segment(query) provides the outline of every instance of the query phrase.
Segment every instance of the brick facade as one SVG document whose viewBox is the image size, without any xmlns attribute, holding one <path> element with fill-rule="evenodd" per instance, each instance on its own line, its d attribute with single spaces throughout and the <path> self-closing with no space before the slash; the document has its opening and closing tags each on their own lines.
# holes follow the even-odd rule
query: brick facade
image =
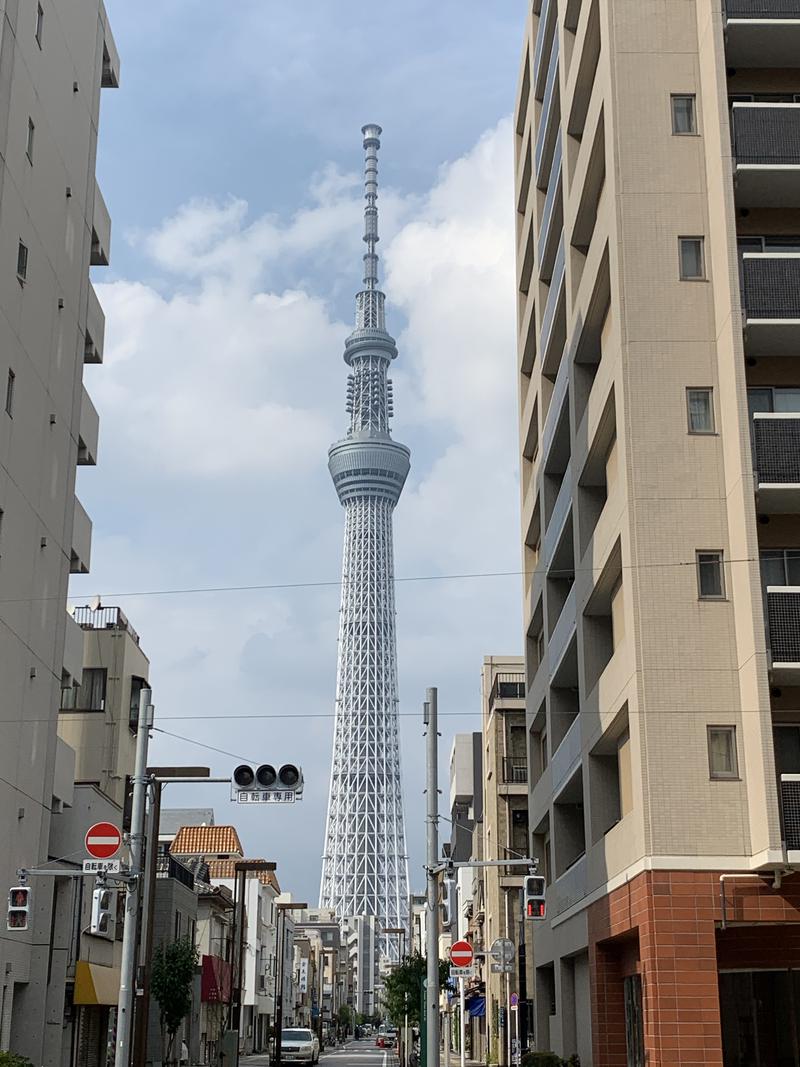
<svg viewBox="0 0 800 1067">
<path fill-rule="evenodd" d="M 718 978 L 719 969 L 800 967 L 800 877 L 787 878 L 780 889 L 774 890 L 770 879 L 725 879 L 727 929 L 722 931 L 720 872 L 656 871 L 641 874 L 588 908 L 594 1067 L 627 1067 L 624 978 L 637 973 L 641 976 L 643 996 L 644 1044 L 648 1067 L 723 1067 Z"/>
</svg>

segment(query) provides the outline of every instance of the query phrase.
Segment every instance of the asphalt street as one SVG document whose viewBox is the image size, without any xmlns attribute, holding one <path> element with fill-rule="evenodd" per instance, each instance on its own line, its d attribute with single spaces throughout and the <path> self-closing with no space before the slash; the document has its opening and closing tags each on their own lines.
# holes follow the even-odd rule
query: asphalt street
<svg viewBox="0 0 800 1067">
<path fill-rule="evenodd" d="M 322 1050 L 319 1064 L 327 1064 L 331 1067 L 379 1067 L 398 1067 L 399 1061 L 396 1049 L 386 1050 L 375 1047 L 375 1037 L 350 1042 L 335 1049 Z M 241 1058 L 241 1063 L 247 1067 L 267 1067 L 269 1060 L 266 1055 L 254 1055 Z"/>
</svg>

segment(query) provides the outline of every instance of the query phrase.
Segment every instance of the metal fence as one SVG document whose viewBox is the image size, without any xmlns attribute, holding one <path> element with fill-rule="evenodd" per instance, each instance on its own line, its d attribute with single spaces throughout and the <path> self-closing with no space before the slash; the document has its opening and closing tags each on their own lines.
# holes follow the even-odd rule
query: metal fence
<svg viewBox="0 0 800 1067">
<path fill-rule="evenodd" d="M 525 757 L 512 756 L 505 756 L 503 759 L 503 781 L 506 783 L 526 784 L 528 779 L 527 760 Z"/>
</svg>

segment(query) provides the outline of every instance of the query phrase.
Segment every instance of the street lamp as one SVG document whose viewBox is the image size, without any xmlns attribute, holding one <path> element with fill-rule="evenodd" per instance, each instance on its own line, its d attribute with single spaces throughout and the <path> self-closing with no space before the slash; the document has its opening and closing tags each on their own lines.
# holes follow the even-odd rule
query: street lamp
<svg viewBox="0 0 800 1067">
<path fill-rule="evenodd" d="M 281 1067 L 281 1036 L 283 1017 L 283 986 L 284 968 L 283 964 L 285 952 L 284 947 L 285 919 L 281 924 L 280 919 L 285 912 L 293 910 L 305 910 L 309 907 L 307 903 L 278 902 L 275 906 L 278 912 L 278 917 L 276 925 L 276 981 L 277 985 L 276 994 L 275 1017 L 275 1050 L 274 1067 Z"/>
</svg>

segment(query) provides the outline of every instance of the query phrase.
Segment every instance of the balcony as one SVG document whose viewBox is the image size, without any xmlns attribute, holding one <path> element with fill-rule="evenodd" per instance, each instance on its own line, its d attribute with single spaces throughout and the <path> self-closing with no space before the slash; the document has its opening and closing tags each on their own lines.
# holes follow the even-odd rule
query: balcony
<svg viewBox="0 0 800 1067">
<path fill-rule="evenodd" d="M 783 838 L 787 854 L 788 863 L 793 866 L 800 865 L 800 774 L 781 774 L 780 779 L 780 792 Z"/>
<path fill-rule="evenodd" d="M 505 672 L 495 675 L 489 699 L 490 706 L 495 704 L 499 700 L 525 701 L 525 673 L 509 673 Z"/>
<path fill-rule="evenodd" d="M 733 105 L 731 114 L 732 144 L 735 161 L 735 185 L 737 204 L 749 207 L 800 207 L 800 104 L 788 103 L 737 103 Z"/>
<path fill-rule="evenodd" d="M 537 99 L 541 99 L 544 91 L 545 75 L 547 68 L 544 61 L 550 53 L 548 45 L 554 36 L 557 8 L 556 0 L 542 0 L 540 9 L 534 53 L 534 94 Z"/>
<path fill-rule="evenodd" d="M 575 586 L 573 585 L 567 597 L 551 635 L 548 646 L 548 661 L 551 679 L 555 676 L 569 647 L 571 640 L 575 637 L 577 623 Z"/>
<path fill-rule="evenodd" d="M 173 879 L 193 890 L 195 882 L 194 874 L 189 868 L 170 855 L 159 855 L 156 860 L 156 877 L 160 879 L 165 878 Z"/>
<path fill-rule="evenodd" d="M 548 182 L 547 191 L 538 238 L 538 257 L 540 278 L 544 281 L 551 281 L 559 239 L 563 226 L 562 165 L 562 152 L 561 139 L 558 137 L 555 149 Z"/>
<path fill-rule="evenodd" d="M 563 231 L 556 255 L 552 278 L 542 318 L 540 341 L 543 371 L 548 376 L 555 379 L 566 339 L 565 267 L 565 256 Z"/>
<path fill-rule="evenodd" d="M 527 784 L 528 778 L 526 757 L 506 756 L 503 759 L 503 766 L 502 770 L 504 783 L 517 784 Z"/>
<path fill-rule="evenodd" d="M 79 500 L 75 497 L 70 564 L 70 573 L 80 573 L 84 574 L 89 572 L 91 553 L 92 523 Z"/>
<path fill-rule="evenodd" d="M 753 417 L 753 460 L 759 512 L 767 514 L 800 514 L 800 413 L 768 413 L 756 412 Z"/>
<path fill-rule="evenodd" d="M 119 630 L 126 631 L 138 645 L 139 637 L 120 608 L 116 607 L 105 607 L 93 608 L 89 606 L 75 606 L 72 611 L 72 617 L 81 630 Z"/>
<path fill-rule="evenodd" d="M 88 297 L 86 323 L 84 333 L 84 363 L 91 364 L 102 364 L 105 326 L 105 316 L 92 283 L 88 287 Z"/>
<path fill-rule="evenodd" d="M 95 183 L 92 229 L 92 240 L 90 260 L 90 264 L 96 266 L 108 266 L 110 259 L 111 222 L 108 210 L 98 185 Z"/>
<path fill-rule="evenodd" d="M 726 61 L 728 66 L 747 67 L 796 68 L 800 63 L 800 8 L 796 0 L 725 0 Z"/>
<path fill-rule="evenodd" d="M 539 123 L 535 149 L 534 164 L 536 184 L 540 188 L 544 188 L 544 180 L 551 166 L 556 143 L 559 138 L 560 130 L 559 61 L 558 38 L 554 37 L 543 101 L 539 117 Z"/>
<path fill-rule="evenodd" d="M 745 328 L 745 345 L 748 355 L 769 356 L 795 355 L 800 349 L 800 252 L 743 252 L 741 256 L 742 294 Z"/>
<path fill-rule="evenodd" d="M 771 678 L 775 683 L 787 685 L 800 685 L 800 587 L 786 586 L 768 586 L 766 590 L 766 616 L 771 665 Z"/>
<path fill-rule="evenodd" d="M 99 431 L 99 418 L 95 407 L 87 391 L 84 387 L 82 391 L 77 465 L 96 465 Z"/>
<path fill-rule="evenodd" d="M 80 685 L 83 667 L 84 638 L 82 630 L 73 617 L 68 614 L 67 616 L 62 671 L 62 687 L 69 685 Z"/>
</svg>

